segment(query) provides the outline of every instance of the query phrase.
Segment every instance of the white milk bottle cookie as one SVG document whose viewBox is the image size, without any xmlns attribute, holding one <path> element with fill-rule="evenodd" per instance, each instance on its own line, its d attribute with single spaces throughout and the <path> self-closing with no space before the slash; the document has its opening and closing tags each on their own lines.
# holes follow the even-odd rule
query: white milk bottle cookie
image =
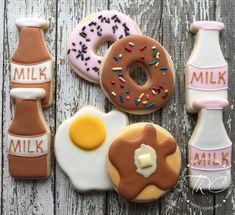
<svg viewBox="0 0 235 215">
<path fill-rule="evenodd" d="M 11 88 L 41 88 L 45 90 L 46 94 L 45 98 L 42 100 L 42 104 L 47 106 L 51 104 L 52 100 L 52 71 L 53 67 L 52 58 L 46 46 L 44 39 L 44 30 L 48 28 L 49 22 L 44 19 L 40 18 L 20 18 L 16 20 L 16 24 L 19 29 L 19 39 L 17 47 L 11 59 Z"/>
<path fill-rule="evenodd" d="M 194 108 L 199 110 L 198 120 L 195 129 L 189 142 L 188 149 L 189 169 L 189 173 L 190 185 L 193 189 L 198 190 L 202 189 L 215 190 L 222 190 L 226 188 L 230 185 L 231 179 L 231 156 L 232 144 L 226 131 L 224 126 L 223 119 L 223 108 L 228 105 L 228 101 L 223 99 L 217 100 L 208 100 L 204 99 L 195 101 Z"/>
<path fill-rule="evenodd" d="M 197 99 L 205 99 L 209 98 L 216 99 L 227 99 L 228 77 L 228 67 L 221 50 L 219 42 L 219 35 L 220 31 L 224 30 L 224 24 L 220 22 L 210 21 L 198 21 L 191 24 L 190 29 L 191 33 L 196 33 L 196 39 L 192 53 L 186 65 L 185 75 L 186 89 L 186 108 L 188 112 L 197 112 L 193 106 L 193 102 Z"/>
<path fill-rule="evenodd" d="M 41 99 L 45 97 L 45 91 L 40 88 L 13 88 L 10 93 L 15 101 L 15 112 L 12 121 L 8 130 L 7 140 L 8 152 L 8 161 L 9 171 L 10 175 L 14 177 L 21 178 L 37 179 L 44 178 L 48 176 L 50 172 L 50 132 L 48 127 L 43 116 L 41 108 Z"/>
</svg>

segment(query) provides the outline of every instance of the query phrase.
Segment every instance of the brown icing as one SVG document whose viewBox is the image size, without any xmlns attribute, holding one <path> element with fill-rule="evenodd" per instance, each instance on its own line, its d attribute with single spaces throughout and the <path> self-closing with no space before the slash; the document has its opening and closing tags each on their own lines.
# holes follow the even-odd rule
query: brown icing
<svg viewBox="0 0 235 215">
<path fill-rule="evenodd" d="M 17 135 L 30 136 L 38 135 L 46 133 L 47 131 L 43 123 L 40 115 L 38 110 L 37 101 L 32 99 L 31 100 L 27 99 L 27 100 L 15 98 L 15 114 L 9 129 L 8 131 L 9 133 Z"/>
<path fill-rule="evenodd" d="M 51 59 L 50 54 L 49 54 L 47 49 L 45 46 L 43 36 L 43 29 L 42 29 L 38 27 L 21 27 L 20 29 L 19 36 L 19 40 L 17 48 L 15 52 L 12 57 L 12 61 L 16 63 L 26 64 L 30 64 L 37 63 L 49 60 Z"/>
<path fill-rule="evenodd" d="M 12 63 L 17 64 L 20 73 L 22 66 L 32 66 L 30 80 L 31 78 L 31 82 L 26 82 L 18 83 L 14 79 L 14 77 L 10 77 L 12 78 L 11 84 L 11 88 L 19 87 L 24 88 L 42 88 L 46 91 L 46 95 L 42 101 L 42 105 L 49 105 L 51 101 L 50 102 L 51 92 L 51 80 L 46 78 L 48 77 L 45 74 L 45 70 L 50 68 L 41 67 L 37 68 L 41 71 L 41 77 L 33 77 L 34 68 L 32 67 L 39 65 L 44 62 L 51 61 L 52 59 L 45 45 L 44 40 L 43 33 L 43 29 L 38 27 L 33 27 L 27 26 L 29 27 L 21 27 L 19 33 L 19 40 L 17 48 L 11 59 Z M 27 74 L 26 68 L 24 73 Z M 38 81 L 42 81 L 39 84 Z M 36 72 L 36 67 L 35 70 Z M 53 71 L 48 71 L 51 72 Z"/>
<path fill-rule="evenodd" d="M 11 155 L 9 153 L 8 157 L 9 167 L 9 172 L 11 176 L 19 178 L 44 178 L 48 176 L 48 160 L 47 155 L 43 155 L 38 157 L 26 157 Z"/>
<path fill-rule="evenodd" d="M 10 175 L 14 177 L 25 178 L 42 178 L 47 177 L 49 173 L 48 168 L 48 150 L 44 151 L 44 147 L 49 148 L 48 144 L 49 135 L 41 115 L 39 111 L 41 109 L 40 105 L 40 101 L 33 99 L 25 99 L 15 98 L 15 114 L 10 126 L 8 130 L 8 139 L 10 150 L 8 154 L 9 165 L 9 169 Z M 45 134 L 47 138 L 43 140 L 43 136 L 45 136 Z M 23 139 L 25 138 L 30 138 L 30 140 Z M 16 140 L 12 139 L 13 136 Z M 17 154 L 11 154 L 12 152 Z"/>
<path fill-rule="evenodd" d="M 120 194 L 126 198 L 131 200 L 135 199 L 142 190 L 149 185 L 155 185 L 161 189 L 166 190 L 174 186 L 177 181 L 178 175 L 168 164 L 166 160 L 167 156 L 175 152 L 177 147 L 175 139 L 169 138 L 162 141 L 156 138 L 156 130 L 154 126 L 148 123 L 144 128 L 144 129 L 140 137 L 136 139 L 130 140 L 119 138 L 114 141 L 111 146 L 109 150 L 109 159 L 112 164 L 117 170 L 120 176 L 120 181 L 118 186 L 118 190 Z M 157 170 L 150 177 L 146 178 L 136 172 L 136 167 L 134 161 L 134 154 L 135 150 L 139 148 L 141 144 L 145 144 L 150 146 L 156 150 L 157 158 Z"/>
<path fill-rule="evenodd" d="M 34 84 L 24 83 L 25 84 L 19 83 L 14 83 L 12 82 L 10 86 L 10 88 L 23 88 L 21 87 L 26 88 L 41 88 L 45 90 L 46 94 L 46 95 L 42 100 L 42 105 L 47 105 L 50 101 L 50 96 L 49 92 L 51 91 L 51 84 L 52 84 L 51 82 L 41 83 Z"/>
<path fill-rule="evenodd" d="M 155 110 L 159 108 L 165 104 L 172 94 L 174 85 L 174 78 L 172 69 L 168 61 L 166 52 L 158 42 L 146 36 L 140 35 L 132 35 L 123 38 L 114 43 L 103 64 L 101 76 L 101 83 L 109 98 L 114 104 L 123 109 L 129 111 L 142 111 L 150 109 Z M 128 71 L 128 67 L 136 62 L 140 62 L 148 69 L 149 79 L 145 86 L 138 85 L 130 78 Z M 121 67 L 123 69 L 119 71 L 114 71 L 112 70 L 117 67 Z M 139 102 L 137 102 L 140 95 L 144 93 Z M 159 59 L 157 56 L 157 52 L 159 52 Z M 113 91 L 116 95 L 112 95 Z M 119 57 L 120 53 L 122 57 Z"/>
</svg>

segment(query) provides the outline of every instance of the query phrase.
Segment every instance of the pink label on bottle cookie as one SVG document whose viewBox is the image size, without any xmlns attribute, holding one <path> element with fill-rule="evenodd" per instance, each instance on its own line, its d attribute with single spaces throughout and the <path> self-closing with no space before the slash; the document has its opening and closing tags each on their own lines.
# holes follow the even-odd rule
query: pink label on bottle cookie
<svg viewBox="0 0 235 215">
<path fill-rule="evenodd" d="M 219 170 L 226 169 L 231 167 L 231 147 L 233 146 L 230 146 L 223 148 L 212 150 L 214 149 L 204 149 L 198 148 L 194 146 L 190 146 L 189 148 L 190 164 L 190 168 L 194 169 L 205 170 Z"/>
<path fill-rule="evenodd" d="M 48 153 L 48 134 L 46 134 L 38 136 L 29 137 L 17 136 L 9 134 L 8 135 L 8 154 L 19 156 L 28 157 L 34 157 L 43 155 Z"/>
<path fill-rule="evenodd" d="M 200 68 L 189 64 L 188 67 L 188 87 L 193 89 L 206 90 L 214 90 L 227 89 L 228 87 L 228 67 L 227 65 L 220 67 Z"/>
</svg>

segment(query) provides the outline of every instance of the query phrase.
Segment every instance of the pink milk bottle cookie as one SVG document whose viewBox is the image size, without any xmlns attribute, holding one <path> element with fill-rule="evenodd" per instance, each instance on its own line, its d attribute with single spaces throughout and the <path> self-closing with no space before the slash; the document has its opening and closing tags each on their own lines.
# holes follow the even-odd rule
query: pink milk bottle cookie
<svg viewBox="0 0 235 215">
<path fill-rule="evenodd" d="M 217 100 L 206 99 L 200 100 L 200 99 L 195 101 L 194 108 L 199 111 L 198 120 L 194 131 L 189 141 L 188 148 L 189 170 L 189 179 L 190 185 L 193 189 L 198 190 L 204 189 L 211 190 L 221 190 L 225 189 L 230 185 L 231 179 L 231 157 L 232 143 L 225 129 L 223 121 L 223 108 L 228 105 L 228 101 L 223 99 Z"/>
<path fill-rule="evenodd" d="M 191 24 L 190 29 L 191 32 L 196 34 L 196 41 L 191 55 L 186 65 L 185 75 L 186 89 L 186 108 L 188 112 L 197 112 L 193 105 L 194 101 L 199 98 L 202 99 L 227 99 L 228 77 L 228 67 L 221 50 L 219 41 L 219 37 L 220 31 L 224 30 L 224 24 L 220 22 L 210 21 L 198 21 Z"/>
<path fill-rule="evenodd" d="M 8 161 L 9 171 L 10 175 L 17 178 L 36 179 L 44 178 L 48 176 L 50 172 L 50 131 L 45 121 L 41 108 L 41 99 L 45 97 L 45 91 L 40 88 L 13 88 L 10 93 L 15 101 L 15 113 L 12 121 L 8 130 L 7 140 L 8 152 Z"/>
<path fill-rule="evenodd" d="M 16 20 L 16 25 L 19 29 L 19 39 L 17 47 L 11 59 L 11 88 L 41 88 L 45 90 L 46 94 L 45 98 L 42 101 L 42 105 L 49 106 L 52 102 L 52 76 L 53 66 L 52 57 L 47 49 L 44 39 L 44 30 L 48 28 L 49 22 L 44 19 L 40 18 L 20 18 Z"/>
</svg>

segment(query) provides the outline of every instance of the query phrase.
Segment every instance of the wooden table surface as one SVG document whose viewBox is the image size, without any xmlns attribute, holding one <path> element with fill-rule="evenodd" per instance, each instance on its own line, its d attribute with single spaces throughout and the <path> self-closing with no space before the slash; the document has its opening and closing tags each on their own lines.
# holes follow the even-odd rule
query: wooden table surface
<svg viewBox="0 0 235 215">
<path fill-rule="evenodd" d="M 190 23 L 196 20 L 217 20 L 225 23 L 226 29 L 221 38 L 221 45 L 225 58 L 229 65 L 229 97 L 230 105 L 224 113 L 224 121 L 228 134 L 233 142 L 235 137 L 235 116 L 234 112 L 235 80 L 235 0 L 229 0 L 121 0 L 22 0 L 0 0 L 0 72 L 0 88 L 2 95 L 0 102 L 0 120 L 2 120 L 0 137 L 2 141 L 0 180 L 1 188 L 0 196 L 1 214 L 70 214 L 118 214 L 208 214 L 222 214 L 226 215 L 235 214 L 235 194 L 233 185 L 226 191 L 216 194 L 208 192 L 204 193 L 193 193 L 185 180 L 187 173 L 187 144 L 195 126 L 197 116 L 187 114 L 184 105 L 184 66 L 192 50 L 194 39 L 188 30 Z M 66 56 L 66 44 L 68 35 L 80 20 L 91 13 L 106 9 L 114 9 L 127 14 L 137 22 L 145 35 L 152 37 L 162 43 L 172 56 L 176 70 L 176 84 L 174 94 L 166 106 L 154 113 L 141 116 L 128 115 L 131 123 L 144 121 L 157 123 L 170 131 L 178 141 L 182 154 L 182 168 L 179 182 L 172 190 L 159 200 L 151 203 L 139 204 L 129 202 L 120 197 L 114 192 L 94 192 L 79 194 L 73 190 L 67 177 L 61 170 L 52 155 L 52 175 L 45 181 L 34 181 L 16 180 L 10 177 L 8 171 L 6 137 L 8 127 L 14 111 L 9 94 L 10 68 L 10 56 L 15 50 L 18 38 L 18 33 L 15 23 L 15 19 L 21 16 L 42 16 L 49 20 L 51 24 L 49 29 L 45 34 L 48 47 L 55 59 L 56 69 L 54 83 L 54 103 L 50 108 L 44 109 L 44 114 L 52 132 L 53 137 L 59 125 L 67 118 L 71 116 L 81 107 L 87 104 L 96 105 L 107 112 L 114 108 L 103 94 L 99 86 L 87 82 L 80 78 L 70 69 Z M 235 179 L 235 173 L 232 171 L 233 184 Z M 107 44 L 102 46 L 103 53 Z M 235 149 L 232 157 L 235 159 Z"/>
</svg>

